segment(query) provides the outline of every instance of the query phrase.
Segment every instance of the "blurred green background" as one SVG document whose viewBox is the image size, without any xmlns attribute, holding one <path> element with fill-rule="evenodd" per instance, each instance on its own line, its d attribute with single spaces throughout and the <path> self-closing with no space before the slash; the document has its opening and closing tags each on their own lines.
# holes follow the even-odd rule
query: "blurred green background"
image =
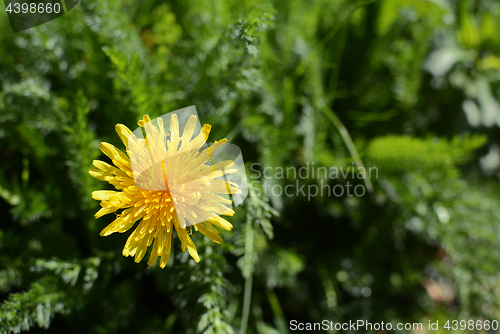
<svg viewBox="0 0 500 334">
<path fill-rule="evenodd" d="M 27 329 L 35 333 L 288 333 L 290 320 L 305 322 L 367 320 L 374 322 L 440 322 L 441 329 L 446 320 L 492 320 L 500 318 L 500 185 L 500 129 L 500 3 L 492 0 L 377 0 L 275 0 L 187 0 L 176 2 L 157 0 L 82 0 L 76 8 L 54 21 L 13 35 L 3 6 L 0 16 L 0 323 L 0 333 L 18 333 Z M 168 267 L 162 270 L 120 255 L 129 232 L 100 238 L 99 233 L 114 217 L 93 218 L 100 205 L 90 197 L 92 191 L 107 187 L 87 174 L 94 158 L 109 161 L 97 148 L 102 140 L 124 149 L 113 127 L 118 122 L 133 128 L 144 113 L 154 117 L 195 104 L 202 122 L 212 124 L 211 141 L 226 137 L 241 148 L 247 167 L 256 162 L 263 167 L 302 167 L 313 162 L 316 167 L 378 167 L 378 178 L 372 177 L 373 190 L 362 196 L 324 196 L 308 197 L 265 196 L 256 181 L 244 205 L 232 216 L 233 231 L 223 233 L 224 243 L 219 246 L 197 233 L 194 238 L 202 260 L 196 265 L 176 241 Z M 326 180 L 330 186 L 352 184 L 369 186 L 368 181 L 349 177 Z M 311 177 L 299 183 L 308 186 L 326 181 Z M 298 180 L 272 179 L 270 184 L 294 184 Z"/>
</svg>

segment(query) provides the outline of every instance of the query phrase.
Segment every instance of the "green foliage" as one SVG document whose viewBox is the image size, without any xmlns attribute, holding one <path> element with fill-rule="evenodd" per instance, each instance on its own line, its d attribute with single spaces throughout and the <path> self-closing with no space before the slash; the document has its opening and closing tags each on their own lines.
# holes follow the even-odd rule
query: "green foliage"
<svg viewBox="0 0 500 334">
<path fill-rule="evenodd" d="M 187 0 L 182 2 L 114 0 L 88 0 L 56 20 L 20 33 L 11 33 L 6 14 L 0 14 L 0 203 L 2 214 L 0 230 L 0 334 L 47 328 L 52 333 L 287 333 L 290 319 L 306 322 L 367 320 L 427 323 L 427 319 L 494 319 L 500 310 L 498 299 L 500 260 L 500 189 L 499 185 L 500 67 L 500 6 L 496 1 L 345 0 L 287 1 Z M 99 233 L 114 217 L 93 218 L 100 205 L 90 198 L 92 191 L 108 187 L 87 175 L 94 159 L 100 158 L 99 143 L 104 140 L 124 149 L 113 127 L 120 122 L 134 130 L 143 113 L 154 117 L 195 104 L 202 123 L 212 124 L 209 142 L 225 137 L 241 148 L 247 167 L 250 194 L 231 220 L 233 231 L 221 233 L 225 242 L 218 246 L 198 233 L 193 236 L 202 260 L 197 265 L 174 241 L 170 262 L 164 270 L 122 257 L 121 250 L 130 232 L 101 238 Z M 355 177 L 259 178 L 250 167 L 257 162 L 261 173 L 270 168 L 309 168 L 377 168 L 371 180 Z M 274 187 L 348 186 L 365 187 L 364 196 L 289 196 L 268 191 Z"/>
<path fill-rule="evenodd" d="M 19 333 L 28 330 L 34 325 L 43 328 L 48 328 L 51 320 L 56 313 L 63 313 L 65 310 L 64 301 L 65 297 L 64 293 L 58 291 L 56 281 L 47 278 L 39 282 L 33 283 L 28 290 L 21 293 L 11 294 L 7 300 L 3 303 L 0 309 L 0 331 L 3 333 Z"/>
<path fill-rule="evenodd" d="M 481 136 L 459 138 L 455 137 L 452 141 L 438 140 L 434 138 L 422 139 L 409 137 L 385 136 L 386 137 L 376 138 L 372 140 L 366 152 L 367 158 L 373 161 L 375 166 L 378 166 L 385 171 L 402 172 L 410 172 L 439 173 L 449 177 L 457 174 L 458 172 L 455 166 L 467 162 L 475 150 L 484 145 L 486 138 Z"/>
</svg>

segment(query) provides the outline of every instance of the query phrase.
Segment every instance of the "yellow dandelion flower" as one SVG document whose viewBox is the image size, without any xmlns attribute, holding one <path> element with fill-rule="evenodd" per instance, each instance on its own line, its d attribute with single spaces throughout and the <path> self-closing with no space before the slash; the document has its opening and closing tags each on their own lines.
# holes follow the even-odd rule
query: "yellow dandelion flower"
<svg viewBox="0 0 500 334">
<path fill-rule="evenodd" d="M 134 256 L 137 263 L 143 259 L 149 246 L 153 244 L 148 266 L 152 265 L 160 255 L 160 267 L 164 268 L 169 260 L 174 230 L 181 242 L 182 250 L 187 250 L 197 263 L 200 259 L 191 236 L 193 229 L 217 243 L 223 242 L 214 225 L 226 230 L 231 230 L 233 226 L 219 215 L 233 216 L 234 211 L 225 205 L 231 205 L 232 201 L 218 194 L 241 194 L 238 185 L 222 178 L 227 174 L 235 173 L 237 169 L 231 169 L 234 164 L 232 159 L 210 165 L 209 162 L 213 162 L 212 155 L 227 142 L 225 138 L 200 152 L 208 137 L 211 126 L 205 123 L 198 135 L 193 138 L 197 119 L 194 114 L 188 119 L 181 137 L 179 133 L 179 124 L 177 115 L 173 113 L 170 119 L 170 132 L 165 132 L 162 118 L 157 118 L 157 128 L 146 114 L 138 123 L 146 132 L 146 138 L 139 138 L 123 124 L 116 124 L 116 130 L 126 148 L 127 154 L 110 144 L 104 142 L 100 144 L 101 151 L 111 159 L 114 166 L 102 161 L 96 160 L 92 163 L 96 168 L 89 171 L 91 176 L 111 184 L 119 191 L 98 190 L 92 193 L 93 198 L 100 201 L 101 209 L 95 214 L 96 218 L 116 212 L 117 218 L 100 232 L 101 237 L 117 232 L 122 233 L 130 229 L 139 221 L 138 225 L 129 237 L 123 250 L 123 256 Z"/>
</svg>

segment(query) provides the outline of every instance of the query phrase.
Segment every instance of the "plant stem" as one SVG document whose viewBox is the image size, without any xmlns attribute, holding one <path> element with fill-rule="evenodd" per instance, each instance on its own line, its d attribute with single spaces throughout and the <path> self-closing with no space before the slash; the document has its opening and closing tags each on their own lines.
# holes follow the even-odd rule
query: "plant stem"
<svg viewBox="0 0 500 334">
<path fill-rule="evenodd" d="M 250 309 L 252 291 L 253 271 L 253 261 L 252 257 L 253 249 L 254 231 L 250 222 L 248 222 L 247 227 L 245 245 L 245 253 L 246 261 L 249 261 L 250 265 L 250 270 L 245 273 L 244 271 L 245 279 L 245 285 L 243 306 L 241 327 L 240 328 L 240 334 L 245 334 L 247 329 Z"/>
<path fill-rule="evenodd" d="M 365 168 L 359 156 L 359 154 L 347 130 L 343 124 L 333 111 L 326 105 L 322 109 L 325 114 L 332 122 L 339 132 L 351 155 L 355 162 L 355 163 L 358 168 Z M 366 186 L 369 192 L 373 192 L 373 186 L 369 178 L 363 178 Z"/>
</svg>

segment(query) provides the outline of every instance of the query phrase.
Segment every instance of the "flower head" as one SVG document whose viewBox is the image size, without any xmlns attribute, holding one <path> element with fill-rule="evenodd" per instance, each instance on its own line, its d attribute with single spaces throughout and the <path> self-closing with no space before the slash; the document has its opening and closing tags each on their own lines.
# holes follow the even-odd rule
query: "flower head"
<svg viewBox="0 0 500 334">
<path fill-rule="evenodd" d="M 130 229 L 139 221 L 138 225 L 129 237 L 123 250 L 123 256 L 135 256 L 135 262 L 141 262 L 149 246 L 153 244 L 148 265 L 152 265 L 160 255 L 160 267 L 165 268 L 170 255 L 174 229 L 181 242 L 182 250 L 187 250 L 197 263 L 200 259 L 194 243 L 190 236 L 193 231 L 198 231 L 216 243 L 223 242 L 214 225 L 226 230 L 231 230 L 233 226 L 219 215 L 233 216 L 234 211 L 225 205 L 231 205 L 233 201 L 217 194 L 237 194 L 241 192 L 237 184 L 224 179 L 224 175 L 236 172 L 233 161 L 229 160 L 210 165 L 213 161 L 212 156 L 228 140 L 222 139 L 200 152 L 208 137 L 211 126 L 205 123 L 198 135 L 193 138 L 197 119 L 194 114 L 188 120 L 180 136 L 178 116 L 174 113 L 170 119 L 170 131 L 165 131 L 162 118 L 158 118 L 156 127 L 146 114 L 138 123 L 146 132 L 145 138 L 140 138 L 122 124 L 116 124 L 116 131 L 126 148 L 127 154 L 110 144 L 104 142 L 100 144 L 101 151 L 111 159 L 114 166 L 102 161 L 96 160 L 92 163 L 96 168 L 89 171 L 90 175 L 114 186 L 118 191 L 101 190 L 92 192 L 92 198 L 100 201 L 101 209 L 95 214 L 96 218 L 112 213 L 116 214 L 116 219 L 101 231 L 100 236 L 107 236 L 115 232 L 122 233 Z"/>
</svg>

